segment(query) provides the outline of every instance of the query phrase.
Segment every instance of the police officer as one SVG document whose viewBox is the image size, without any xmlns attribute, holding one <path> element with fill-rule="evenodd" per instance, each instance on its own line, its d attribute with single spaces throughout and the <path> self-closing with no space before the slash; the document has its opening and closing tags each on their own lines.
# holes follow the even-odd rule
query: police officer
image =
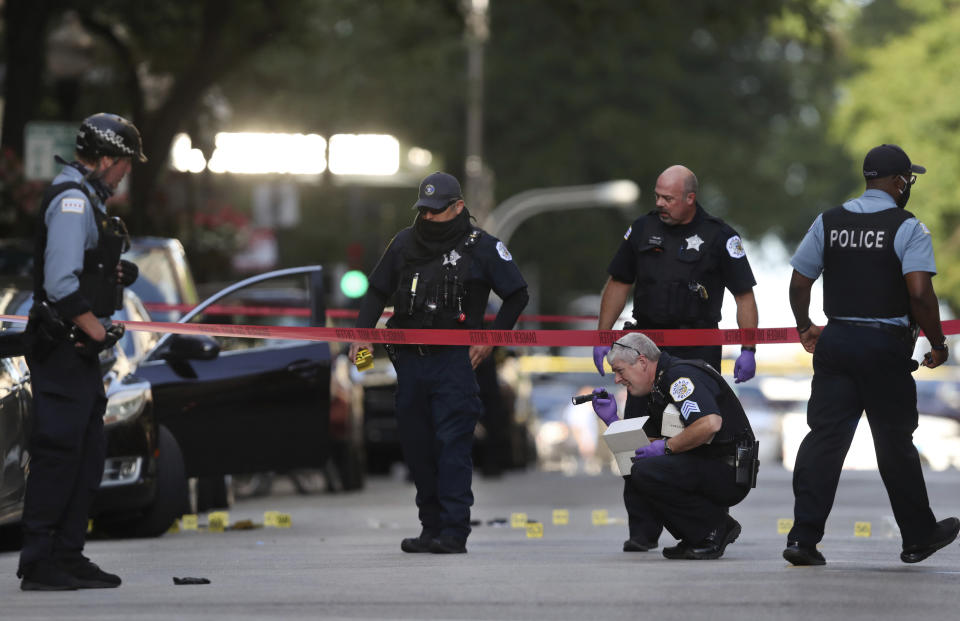
<svg viewBox="0 0 960 621">
<path fill-rule="evenodd" d="M 78 130 L 75 161 L 69 163 L 57 158 L 65 166 L 43 196 L 35 250 L 34 301 L 26 331 L 31 344 L 26 359 L 31 372 L 34 404 L 30 448 L 31 460 L 22 519 L 24 536 L 18 572 L 23 590 L 61 590 L 119 587 L 120 577 L 103 571 L 83 555 L 90 503 L 100 484 L 105 458 L 103 419 L 106 402 L 98 355 L 123 335 L 122 325 L 111 325 L 109 317 L 119 307 L 123 287 L 133 283 L 137 275 L 136 265 L 119 259 L 128 238 L 120 220 L 107 217 L 105 203 L 131 168 L 131 160 L 146 161 L 138 130 L 121 116 L 100 113 L 86 118 Z"/>
<path fill-rule="evenodd" d="M 698 181 L 693 172 L 683 166 L 675 165 L 668 168 L 658 177 L 655 188 L 656 209 L 637 219 L 630 227 L 608 268 L 609 277 L 603 291 L 598 322 L 598 330 L 610 330 L 625 307 L 633 285 L 633 313 L 635 328 L 647 329 L 716 328 L 720 319 L 725 287 L 730 290 L 735 299 L 738 326 L 742 329 L 755 329 L 758 324 L 758 311 L 752 288 L 756 283 L 739 234 L 722 220 L 707 213 L 697 201 Z M 722 346 L 665 347 L 669 353 L 681 358 L 703 360 L 719 371 Z M 756 370 L 754 340 L 745 339 L 734 368 L 735 383 L 751 380 Z M 624 542 L 624 551 L 642 551 L 656 546 L 656 541 L 644 541 L 634 518 L 629 518 L 629 540 Z M 644 400 L 628 396 L 624 417 L 631 418 L 644 415 Z M 624 484 L 624 499 L 629 517 L 638 501 L 632 485 Z M 593 353 L 596 369 L 604 376 L 603 361 L 610 348 L 597 345 Z"/>
<path fill-rule="evenodd" d="M 419 187 L 418 214 L 412 226 L 396 234 L 370 276 L 370 288 L 362 301 L 356 326 L 374 328 L 389 298 L 393 298 L 394 312 L 387 327 L 403 329 L 480 329 L 490 290 L 504 299 L 491 328 L 511 330 L 528 300 L 526 284 L 506 247 L 500 241 L 472 225 L 457 178 L 438 171 L 424 178 Z M 403 552 L 464 553 L 470 529 L 470 508 L 473 502 L 471 450 L 475 425 L 482 411 L 474 368 L 491 353 L 491 347 L 409 345 L 389 349 L 398 377 L 396 404 L 399 431 L 405 459 L 414 480 L 422 530 L 421 535 L 401 541 Z M 349 354 L 353 360 L 360 348 L 371 348 L 370 343 L 353 343 Z"/>
<path fill-rule="evenodd" d="M 606 358 L 615 374 L 616 382 L 626 387 L 631 397 L 645 399 L 650 418 L 643 427 L 651 443 L 637 448 L 628 482 L 637 492 L 630 517 L 642 542 L 656 542 L 664 527 L 680 541 L 677 545 L 664 548 L 663 555 L 669 559 L 715 559 L 722 556 L 727 545 L 735 541 L 741 532 L 741 525 L 727 513 L 729 508 L 743 500 L 755 482 L 757 464 L 754 435 L 739 400 L 719 373 L 701 360 L 683 360 L 660 351 L 650 339 L 641 333 L 630 333 L 614 343 Z M 593 401 L 594 411 L 609 425 L 617 420 L 616 401 L 597 388 Z M 683 429 L 675 434 L 665 434 L 665 421 L 672 410 Z M 738 473 L 737 461 L 738 447 L 743 457 Z"/>
<path fill-rule="evenodd" d="M 931 277 L 936 271 L 930 231 L 905 208 L 917 176 L 927 169 L 912 163 L 901 147 L 885 143 L 870 150 L 863 161 L 866 192 L 818 216 L 792 259 L 793 273 L 788 293 L 803 347 L 813 355 L 812 391 L 806 415 L 810 430 L 798 451 L 793 478 L 795 519 L 783 557 L 794 565 L 823 565 L 826 561 L 817 548 L 833 503 L 843 462 L 862 413 L 866 411 L 876 450 L 878 465 L 903 541 L 902 562 L 920 562 L 957 537 L 960 521 L 953 517 L 937 522 L 930 507 L 918 453 L 911 436 L 917 427 L 916 386 L 911 374 L 918 366 L 911 358 L 916 336 L 910 324 L 921 327 L 932 346 L 922 365 L 932 368 L 945 362 L 948 354 Z M 829 321 L 824 329 L 813 325 L 808 314 L 812 284 L 823 273 L 824 311 Z"/>
</svg>

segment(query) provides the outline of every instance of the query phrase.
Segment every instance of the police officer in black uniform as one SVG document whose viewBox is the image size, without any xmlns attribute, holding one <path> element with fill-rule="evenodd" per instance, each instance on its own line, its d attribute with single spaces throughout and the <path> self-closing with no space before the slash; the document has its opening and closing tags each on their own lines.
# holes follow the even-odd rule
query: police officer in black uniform
<svg viewBox="0 0 960 621">
<path fill-rule="evenodd" d="M 30 448 L 31 460 L 22 519 L 24 536 L 18 572 L 23 590 L 61 590 L 119 587 L 120 577 L 103 571 L 83 555 L 90 503 L 100 484 L 105 458 L 103 419 L 106 402 L 98 354 L 122 337 L 123 327 L 111 324 L 109 316 L 121 305 L 123 287 L 132 284 L 138 273 L 135 265 L 119 258 L 128 240 L 123 223 L 106 215 L 105 203 L 131 168 L 132 160 L 145 161 L 138 129 L 122 117 L 101 113 L 87 118 L 79 128 L 76 143 L 76 160 L 65 165 L 43 196 L 35 250 L 34 301 L 26 331 L 30 344 L 26 360 L 31 372 L 34 404 Z"/>
<path fill-rule="evenodd" d="M 633 285 L 633 328 L 649 329 L 716 328 L 720 319 L 725 287 L 730 290 L 736 301 L 738 326 L 742 329 L 755 329 L 758 324 L 758 312 L 752 288 L 756 283 L 739 234 L 722 220 L 707 213 L 697 201 L 698 181 L 692 171 L 679 164 L 666 169 L 658 178 L 655 189 L 656 209 L 637 219 L 626 232 L 624 239 L 608 268 L 609 277 L 603 291 L 598 322 L 598 330 L 610 330 L 624 308 Z M 687 347 L 667 347 L 663 350 L 683 359 L 700 359 L 720 370 L 722 346 L 691 346 Z M 754 340 L 745 339 L 734 369 L 736 384 L 751 379 L 756 369 Z M 656 541 L 644 540 L 638 524 L 631 516 L 629 520 L 629 539 L 624 542 L 623 551 L 644 551 L 657 545 Z M 625 410 L 626 419 L 645 415 L 645 401 L 629 396 Z M 636 496 L 635 487 L 625 483 L 624 498 L 629 517 L 641 501 Z M 604 375 L 603 360 L 610 346 L 596 346 L 593 351 L 595 366 Z"/>
<path fill-rule="evenodd" d="M 918 424 L 916 386 L 911 372 L 918 368 L 912 357 L 918 325 L 932 345 L 922 364 L 930 369 L 946 362 L 948 353 L 931 276 L 936 273 L 930 230 L 905 209 L 913 185 L 926 168 L 913 164 L 902 148 L 886 143 L 869 150 L 862 165 L 867 190 L 860 196 L 817 216 L 790 263 L 794 268 L 788 293 L 803 347 L 813 355 L 812 391 L 807 412 L 809 431 L 798 452 L 794 471 L 795 521 L 782 556 L 794 565 L 825 565 L 825 558 L 817 549 L 837 490 L 842 465 L 862 414 L 865 410 L 874 441 L 878 465 L 902 538 L 902 562 L 918 563 L 955 539 L 960 531 L 960 522 L 955 516 L 937 522 L 930 507 L 918 453 L 911 436 Z M 812 284 L 823 273 L 824 310 L 829 322 L 824 329 L 813 325 L 808 315 Z"/>
<path fill-rule="evenodd" d="M 614 343 L 607 357 L 618 384 L 625 385 L 631 397 L 644 398 L 650 418 L 643 426 L 650 443 L 638 448 L 627 483 L 637 491 L 630 517 L 638 535 L 648 542 L 657 541 L 664 527 L 680 541 L 677 545 L 664 548 L 663 555 L 669 559 L 715 559 L 722 556 L 727 545 L 735 541 L 741 532 L 741 525 L 727 513 L 729 508 L 743 500 L 755 482 L 757 470 L 756 445 L 751 426 L 737 397 L 719 373 L 701 360 L 683 360 L 662 352 L 642 333 L 630 333 Z M 600 388 L 594 391 L 593 408 L 608 426 L 617 420 L 617 403 Z M 678 433 L 665 433 L 664 422 L 669 412 L 674 413 L 683 429 Z"/>
<path fill-rule="evenodd" d="M 356 326 L 372 329 L 392 295 L 394 310 L 387 327 L 403 329 L 481 329 L 490 289 L 504 300 L 491 327 L 500 330 L 512 329 L 528 300 L 525 282 L 504 243 L 472 225 L 457 179 L 447 173 L 435 172 L 420 183 L 417 216 L 412 226 L 397 233 L 370 276 L 370 288 L 362 301 Z M 470 529 L 470 508 L 473 502 L 471 449 L 475 425 L 482 411 L 474 368 L 491 353 L 491 347 L 409 345 L 388 348 L 399 378 L 396 399 L 398 424 L 405 459 L 414 480 L 422 530 L 420 536 L 402 540 L 403 552 L 464 553 Z M 371 349 L 370 343 L 354 343 L 349 353 L 353 360 L 361 348 Z"/>
</svg>

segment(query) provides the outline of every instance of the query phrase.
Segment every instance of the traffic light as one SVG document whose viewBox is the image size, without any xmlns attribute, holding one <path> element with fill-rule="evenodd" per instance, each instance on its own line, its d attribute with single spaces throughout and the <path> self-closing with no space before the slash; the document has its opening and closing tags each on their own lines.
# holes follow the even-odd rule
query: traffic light
<svg viewBox="0 0 960 621">
<path fill-rule="evenodd" d="M 368 280 L 365 274 L 359 270 L 349 270 L 343 274 L 340 280 L 340 291 L 347 297 L 353 299 L 362 297 L 366 292 L 368 288 Z"/>
</svg>

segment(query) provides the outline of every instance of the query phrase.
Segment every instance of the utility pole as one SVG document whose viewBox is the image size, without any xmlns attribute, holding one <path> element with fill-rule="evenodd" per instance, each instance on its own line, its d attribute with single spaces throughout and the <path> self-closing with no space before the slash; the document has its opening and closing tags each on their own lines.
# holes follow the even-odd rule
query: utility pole
<svg viewBox="0 0 960 621">
<path fill-rule="evenodd" d="M 483 153 L 483 110 L 484 88 L 484 48 L 489 35 L 489 26 L 488 13 L 489 0 L 462 0 L 465 17 L 465 36 L 468 56 L 467 61 L 467 91 L 465 161 L 465 201 L 470 211 L 479 221 L 483 221 L 493 208 L 493 172 L 484 164 Z"/>
</svg>

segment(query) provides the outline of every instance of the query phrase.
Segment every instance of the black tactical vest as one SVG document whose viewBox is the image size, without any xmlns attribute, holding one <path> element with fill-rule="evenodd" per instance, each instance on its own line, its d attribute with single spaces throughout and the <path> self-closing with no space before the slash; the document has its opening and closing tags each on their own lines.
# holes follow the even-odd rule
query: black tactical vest
<svg viewBox="0 0 960 621">
<path fill-rule="evenodd" d="M 96 208 L 95 203 L 82 185 L 76 182 L 70 181 L 48 187 L 44 193 L 39 214 L 38 238 L 35 248 L 34 291 L 35 300 L 46 300 L 47 296 L 43 286 L 44 276 L 44 260 L 47 241 L 46 213 L 53 199 L 67 189 L 78 189 L 86 196 L 94 215 L 98 232 L 98 242 L 96 248 L 85 250 L 83 268 L 79 278 L 79 291 L 82 297 L 90 303 L 93 314 L 98 317 L 108 317 L 122 306 L 122 295 L 121 286 L 117 283 L 116 270 L 121 255 L 126 249 L 128 238 L 122 221 L 117 217 L 110 218 Z"/>
<path fill-rule="evenodd" d="M 894 207 L 875 213 L 854 213 L 839 206 L 823 214 L 824 242 L 823 258 L 824 262 L 824 311 L 827 317 L 862 317 L 881 318 L 898 317 L 910 314 L 909 297 L 902 271 L 902 265 L 894 250 L 895 235 L 904 221 L 914 216 L 910 212 Z"/>
<path fill-rule="evenodd" d="M 652 411 L 662 412 L 669 403 L 669 386 L 666 380 L 666 371 L 684 365 L 696 367 L 706 373 L 718 383 L 721 393 L 715 397 L 722 421 L 721 428 L 715 435 L 711 443 L 694 448 L 692 452 L 711 456 L 724 456 L 733 454 L 733 445 L 744 438 L 755 439 L 751 424 L 737 396 L 729 385 L 713 367 L 701 360 L 695 359 L 680 359 L 671 357 L 668 366 L 658 370 L 654 383 L 653 389 L 648 397 Z"/>
<path fill-rule="evenodd" d="M 713 327 L 720 321 L 724 287 L 720 271 L 709 254 L 716 242 L 716 237 L 723 234 L 723 228 L 714 225 L 713 218 L 702 212 L 695 222 L 694 226 L 686 226 L 679 235 L 675 227 L 664 225 L 653 211 L 643 221 L 643 230 L 636 236 L 637 276 L 634 294 L 634 316 L 638 327 Z M 690 248 L 686 240 L 696 235 L 702 241 L 697 249 Z"/>
<path fill-rule="evenodd" d="M 467 304 L 467 294 L 466 281 L 469 277 L 472 260 L 472 250 L 482 234 L 479 229 L 473 229 L 450 251 L 424 262 L 406 261 L 401 270 L 398 288 L 394 294 L 394 314 L 388 322 L 388 327 L 406 329 L 432 328 L 441 329 L 453 329 L 465 327 Z"/>
</svg>

